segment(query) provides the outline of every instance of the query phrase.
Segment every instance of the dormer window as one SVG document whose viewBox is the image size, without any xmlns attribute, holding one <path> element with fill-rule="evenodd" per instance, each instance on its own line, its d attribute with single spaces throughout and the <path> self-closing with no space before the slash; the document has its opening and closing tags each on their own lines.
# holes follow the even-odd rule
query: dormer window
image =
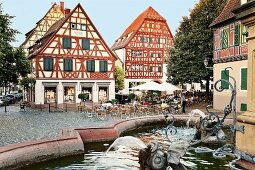
<svg viewBox="0 0 255 170">
<path fill-rule="evenodd" d="M 72 22 L 71 21 L 70 27 L 71 29 L 76 30 L 77 28 L 77 24 Z"/>
</svg>

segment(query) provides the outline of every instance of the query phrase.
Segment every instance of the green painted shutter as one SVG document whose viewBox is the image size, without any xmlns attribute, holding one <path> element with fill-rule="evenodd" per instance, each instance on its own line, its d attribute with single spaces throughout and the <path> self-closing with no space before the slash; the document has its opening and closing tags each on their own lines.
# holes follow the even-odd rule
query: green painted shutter
<svg viewBox="0 0 255 170">
<path fill-rule="evenodd" d="M 107 61 L 103 61 L 105 60 L 99 62 L 101 63 L 99 64 L 100 66 L 100 72 L 107 72 Z"/>
<path fill-rule="evenodd" d="M 90 39 L 82 39 L 82 49 L 85 50 L 90 50 Z"/>
<path fill-rule="evenodd" d="M 64 71 L 72 71 L 72 59 L 64 59 Z"/>
<path fill-rule="evenodd" d="M 95 60 L 88 60 L 87 63 L 87 71 L 90 72 L 95 72 Z"/>
<path fill-rule="evenodd" d="M 64 38 L 62 39 L 63 43 L 62 41 L 63 47 L 65 49 L 71 49 L 71 38 Z"/>
<path fill-rule="evenodd" d="M 153 40 L 150 36 L 149 41 L 151 44 L 153 41 Z"/>
<path fill-rule="evenodd" d="M 247 111 L 247 104 L 243 103 L 241 103 L 240 111 Z"/>
<path fill-rule="evenodd" d="M 241 90 L 247 90 L 247 68 L 242 68 L 241 71 Z"/>
<path fill-rule="evenodd" d="M 53 69 L 53 58 L 44 58 L 44 71 L 52 71 Z"/>
<path fill-rule="evenodd" d="M 150 72 L 153 72 L 153 68 L 154 67 L 150 66 Z"/>
<path fill-rule="evenodd" d="M 234 40 L 234 44 L 235 46 L 239 46 L 240 42 L 240 25 L 235 25 L 235 31 Z"/>
<path fill-rule="evenodd" d="M 225 70 L 222 70 L 221 73 L 221 79 L 224 80 L 229 81 L 229 70 L 226 70 L 226 74 L 225 75 Z M 223 81 L 221 81 L 221 87 L 224 89 L 229 89 L 229 84 L 227 82 Z"/>
</svg>

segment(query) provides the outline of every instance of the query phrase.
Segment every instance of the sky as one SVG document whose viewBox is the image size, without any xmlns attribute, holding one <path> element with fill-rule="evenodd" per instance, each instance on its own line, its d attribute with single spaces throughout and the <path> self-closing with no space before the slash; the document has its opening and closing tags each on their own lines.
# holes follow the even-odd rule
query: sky
<svg viewBox="0 0 255 170">
<path fill-rule="evenodd" d="M 174 35 L 182 19 L 182 16 L 188 16 L 191 10 L 199 0 L 82 0 L 61 0 L 65 2 L 65 7 L 72 9 L 79 3 L 80 3 L 94 24 L 109 47 L 111 47 L 116 39 L 120 38 L 119 37 L 132 22 L 137 16 L 150 6 L 154 8 L 158 13 L 166 19 L 172 33 Z M 16 40 L 12 45 L 16 47 L 20 45 L 25 39 L 25 33 L 26 33 L 35 27 L 36 23 L 44 16 L 54 2 L 59 4 L 60 0 L 56 1 L 52 0 L 1 0 L 2 6 L 4 12 L 16 17 L 12 21 L 12 27 L 21 33 L 16 36 Z"/>
</svg>

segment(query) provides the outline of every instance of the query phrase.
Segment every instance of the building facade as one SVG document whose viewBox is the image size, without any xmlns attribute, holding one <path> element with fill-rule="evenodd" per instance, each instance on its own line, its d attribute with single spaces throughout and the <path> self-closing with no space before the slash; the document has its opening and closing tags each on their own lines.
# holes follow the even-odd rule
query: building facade
<svg viewBox="0 0 255 170">
<path fill-rule="evenodd" d="M 242 24 L 240 20 L 236 19 L 236 15 L 232 11 L 237 8 L 241 5 L 239 0 L 228 0 L 228 1 L 219 16 L 214 20 L 210 26 L 214 28 L 214 69 L 214 82 L 220 79 L 230 80 L 228 74 L 234 77 L 236 81 L 237 93 L 236 103 L 237 103 L 236 107 L 237 111 L 246 111 L 247 107 L 247 53 L 248 55 L 247 36 L 248 32 L 247 27 Z M 213 105 L 215 109 L 222 110 L 229 102 L 231 94 L 231 90 L 226 90 L 223 92 L 218 92 L 214 89 Z M 225 88 L 230 88 L 224 81 L 220 84 Z M 228 67 L 233 68 L 228 70 L 226 74 L 224 70 Z"/>
<path fill-rule="evenodd" d="M 116 58 L 105 42 L 88 16 L 80 4 L 77 5 L 72 11 L 68 9 L 64 9 L 64 5 L 62 2 L 59 7 L 56 7 L 57 10 L 63 8 L 63 17 L 61 17 L 45 31 L 40 33 L 44 35 L 34 42 L 28 49 L 29 53 L 28 57 L 31 61 L 33 66 L 33 73 L 35 76 L 36 82 L 34 88 L 35 93 L 34 102 L 36 105 L 48 103 L 56 103 L 61 107 L 64 103 L 75 104 L 80 102 L 78 95 L 81 93 L 87 93 L 90 101 L 97 102 L 115 99 L 115 93 L 114 71 Z M 54 6 L 59 6 L 55 3 L 53 6 L 53 14 L 54 12 Z M 27 40 L 24 42 L 30 42 L 33 40 Z"/>
<path fill-rule="evenodd" d="M 140 14 L 123 33 L 115 42 L 111 49 L 117 54 L 118 59 L 123 63 L 123 68 L 125 72 L 125 85 L 126 93 L 128 93 L 128 88 L 134 85 L 136 85 L 142 82 L 147 82 L 152 80 L 157 81 L 162 81 L 166 80 L 166 65 L 164 61 L 169 56 L 167 51 L 172 45 L 173 37 L 165 19 L 156 11 L 152 7 L 148 7 L 145 11 Z"/>
</svg>

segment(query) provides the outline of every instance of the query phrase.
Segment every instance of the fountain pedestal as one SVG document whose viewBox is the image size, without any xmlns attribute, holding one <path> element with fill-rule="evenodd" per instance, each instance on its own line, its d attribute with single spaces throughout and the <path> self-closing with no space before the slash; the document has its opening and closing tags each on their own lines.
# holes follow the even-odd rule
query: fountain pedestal
<svg viewBox="0 0 255 170">
<path fill-rule="evenodd" d="M 237 130 L 236 135 L 236 146 L 237 152 L 239 152 L 240 153 L 242 158 L 254 163 L 255 163 L 255 149 L 254 145 L 255 137 L 255 14 L 255 1 L 250 1 L 243 4 L 237 9 L 233 11 L 236 15 L 237 19 L 241 20 L 242 24 L 246 25 L 248 28 L 248 38 L 247 36 L 248 44 L 248 76 L 247 102 L 248 100 L 247 107 L 247 112 L 237 117 L 237 125 L 244 125 L 245 129 L 244 133 L 238 132 Z"/>
</svg>

